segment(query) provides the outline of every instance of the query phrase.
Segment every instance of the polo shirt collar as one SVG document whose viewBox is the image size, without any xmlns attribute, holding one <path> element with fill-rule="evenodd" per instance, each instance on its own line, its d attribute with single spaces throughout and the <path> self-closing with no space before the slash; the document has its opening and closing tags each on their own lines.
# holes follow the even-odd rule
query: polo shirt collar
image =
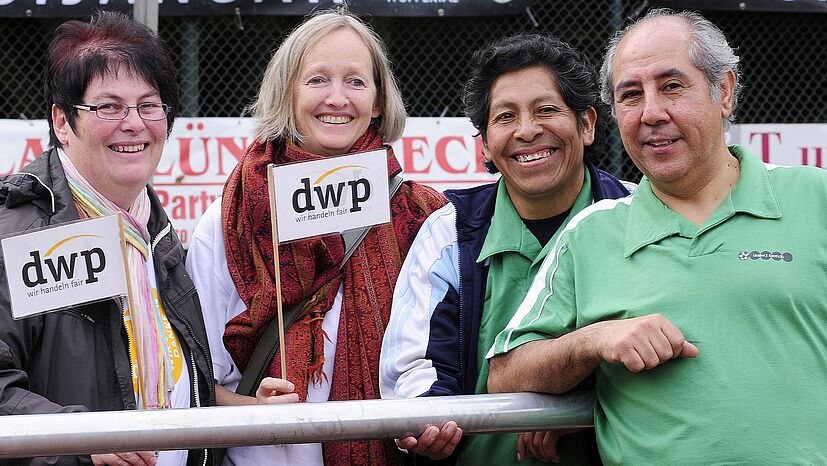
<svg viewBox="0 0 827 466">
<path fill-rule="evenodd" d="M 721 223 L 737 213 L 743 213 L 763 218 L 774 219 L 781 217 L 780 206 L 769 179 L 769 174 L 763 163 L 746 149 L 737 145 L 729 146 L 730 152 L 740 161 L 740 173 L 738 181 L 731 191 L 700 228 L 695 233 L 699 234 Z M 687 220 L 667 207 L 653 192 L 649 181 L 645 176 L 633 195 L 633 200 L 629 209 L 624 250 L 624 257 L 628 257 L 641 248 L 670 236 L 686 231 Z"/>
<path fill-rule="evenodd" d="M 763 162 L 757 157 L 752 154 L 743 146 L 734 145 L 730 147 L 730 152 L 739 160 L 741 168 L 741 174 L 738 182 L 731 192 L 728 198 L 731 202 L 735 211 L 747 213 L 757 217 L 774 219 L 782 217 L 780 206 L 769 178 L 769 173 Z"/>
<path fill-rule="evenodd" d="M 538 253 L 540 249 L 539 243 L 531 232 L 527 228 L 514 207 L 508 194 L 504 179 L 501 177 L 498 183 L 494 212 L 489 229 L 487 233 L 477 262 L 481 262 L 491 256 L 505 252 L 529 252 Z M 530 251 L 525 251 L 527 246 Z"/>
<path fill-rule="evenodd" d="M 516 211 L 506 189 L 504 178 L 501 177 L 498 183 L 494 213 L 479 256 L 476 262 L 482 262 L 494 255 L 505 252 L 517 252 L 523 254 L 533 262 L 542 251 L 552 246 L 557 235 L 572 216 L 593 202 L 592 191 L 592 181 L 588 170 L 584 170 L 584 181 L 580 191 L 573 204 L 567 219 L 558 231 L 546 245 L 543 249 L 534 235 L 525 225 L 522 219 Z"/>
</svg>

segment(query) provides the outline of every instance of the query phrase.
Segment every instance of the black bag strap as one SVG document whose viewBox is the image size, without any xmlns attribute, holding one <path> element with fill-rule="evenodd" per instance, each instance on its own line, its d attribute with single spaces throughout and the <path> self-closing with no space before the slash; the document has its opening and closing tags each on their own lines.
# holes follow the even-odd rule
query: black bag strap
<svg viewBox="0 0 827 466">
<path fill-rule="evenodd" d="M 274 317 L 269 323 L 251 355 L 247 366 L 237 388 L 236 393 L 249 396 L 255 396 L 255 392 L 260 382 L 264 377 L 268 366 L 275 356 L 278 344 L 278 319 Z M 342 234 L 345 247 L 345 253 L 340 268 L 346 263 L 366 236 L 371 226 L 346 231 Z M 299 313 L 309 301 L 310 295 L 288 309 L 284 314 L 284 325 L 285 331 L 294 322 Z M 390 180 L 389 193 L 390 199 L 397 192 L 403 181 L 401 175 L 396 175 Z"/>
</svg>

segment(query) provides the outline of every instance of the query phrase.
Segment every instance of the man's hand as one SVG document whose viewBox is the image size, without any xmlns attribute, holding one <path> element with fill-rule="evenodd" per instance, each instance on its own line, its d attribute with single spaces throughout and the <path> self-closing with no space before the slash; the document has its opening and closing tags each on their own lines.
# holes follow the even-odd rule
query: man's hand
<svg viewBox="0 0 827 466">
<path fill-rule="evenodd" d="M 651 369 L 673 358 L 682 357 L 695 358 L 699 353 L 698 348 L 686 340 L 680 330 L 671 322 L 660 314 L 652 314 L 628 319 L 599 322 L 591 325 L 598 348 L 599 355 L 604 360 L 611 363 L 623 363 L 631 372 L 639 372 L 645 369 Z"/>
<path fill-rule="evenodd" d="M 298 393 L 293 393 L 295 389 L 294 384 L 284 379 L 278 378 L 266 377 L 261 382 L 256 392 L 256 404 L 272 404 L 295 403 L 299 401 Z"/>
<path fill-rule="evenodd" d="M 155 466 L 157 462 L 154 452 L 148 451 L 140 451 L 138 452 L 131 452 L 104 454 L 92 454 L 91 458 L 95 466 L 102 466 L 106 465 L 113 466 Z"/>
<path fill-rule="evenodd" d="M 419 437 L 407 437 L 396 440 L 397 447 L 406 449 L 410 452 L 427 457 L 433 460 L 440 460 L 446 458 L 451 455 L 462 437 L 462 431 L 454 421 L 448 421 L 440 429 L 435 426 L 430 426 L 425 429 Z"/>
<path fill-rule="evenodd" d="M 543 432 L 528 432 L 520 433 L 518 437 L 517 452 L 517 457 L 518 461 L 524 461 L 527 454 L 542 461 L 548 462 L 559 463 L 560 459 L 556 449 L 556 444 L 561 436 L 580 431 L 581 429 L 560 429 Z"/>
</svg>

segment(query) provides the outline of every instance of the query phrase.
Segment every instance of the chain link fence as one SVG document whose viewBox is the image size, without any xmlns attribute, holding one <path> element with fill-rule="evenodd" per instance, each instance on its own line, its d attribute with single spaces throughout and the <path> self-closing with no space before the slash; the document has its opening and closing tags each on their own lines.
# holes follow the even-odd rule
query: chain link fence
<svg viewBox="0 0 827 466">
<path fill-rule="evenodd" d="M 604 45 L 612 33 L 624 25 L 627 17 L 641 13 L 647 2 L 616 0 L 538 0 L 523 15 L 494 17 L 443 17 L 369 18 L 372 25 L 386 42 L 411 116 L 462 116 L 460 96 L 472 51 L 490 41 L 518 32 L 549 32 L 588 53 L 597 67 L 600 63 Z M 722 28 L 742 58 L 745 89 L 737 121 L 747 123 L 827 123 L 827 15 L 815 13 L 772 13 L 708 11 L 703 14 Z M 242 115 L 254 97 L 263 72 L 274 49 L 302 18 L 269 16 L 208 16 L 200 17 L 161 17 L 158 32 L 168 42 L 181 75 L 183 101 L 182 116 L 221 117 Z M 50 34 L 62 20 L 38 18 L 16 19 L 0 18 L 0 118 L 45 118 L 47 106 L 42 94 L 42 65 Z M 615 131 L 609 137 L 609 147 L 597 164 L 626 179 L 639 180 L 638 172 L 624 155 Z"/>
</svg>

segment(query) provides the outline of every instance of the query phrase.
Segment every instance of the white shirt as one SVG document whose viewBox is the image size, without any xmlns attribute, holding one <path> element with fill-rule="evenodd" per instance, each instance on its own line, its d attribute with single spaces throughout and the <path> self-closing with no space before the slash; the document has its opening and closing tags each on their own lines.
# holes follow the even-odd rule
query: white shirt
<svg viewBox="0 0 827 466">
<path fill-rule="evenodd" d="M 221 219 L 221 198 L 210 204 L 195 228 L 187 256 L 187 269 L 198 291 L 217 383 L 232 391 L 236 389 L 242 375 L 222 342 L 226 323 L 247 309 L 241 299 L 230 276 L 227 263 Z M 301 465 L 323 465 L 322 447 L 320 443 L 229 448 L 223 465 L 276 465 L 280 464 Z M 330 391 L 329 382 L 332 378 L 343 290 L 341 284 L 332 307 L 325 315 L 322 326 L 329 339 L 324 339 L 324 360 L 323 371 L 326 376 L 320 385 L 308 384 L 307 402 L 328 402 Z"/>
<path fill-rule="evenodd" d="M 167 334 L 167 340 L 169 348 L 169 356 L 173 365 L 174 384 L 170 399 L 172 408 L 189 408 L 191 401 L 191 385 L 187 358 L 182 349 L 179 338 L 170 336 L 175 334 L 167 319 L 166 310 L 159 298 L 157 287 L 157 281 L 152 254 L 146 263 L 148 278 L 154 300 L 158 300 L 158 306 L 162 311 L 163 321 Z M 158 452 L 157 461 L 157 466 L 183 466 L 187 464 L 188 450 L 175 450 Z M 139 407 L 140 401 L 136 392 L 136 402 Z M 136 372 L 133 367 L 133 377 Z"/>
</svg>

